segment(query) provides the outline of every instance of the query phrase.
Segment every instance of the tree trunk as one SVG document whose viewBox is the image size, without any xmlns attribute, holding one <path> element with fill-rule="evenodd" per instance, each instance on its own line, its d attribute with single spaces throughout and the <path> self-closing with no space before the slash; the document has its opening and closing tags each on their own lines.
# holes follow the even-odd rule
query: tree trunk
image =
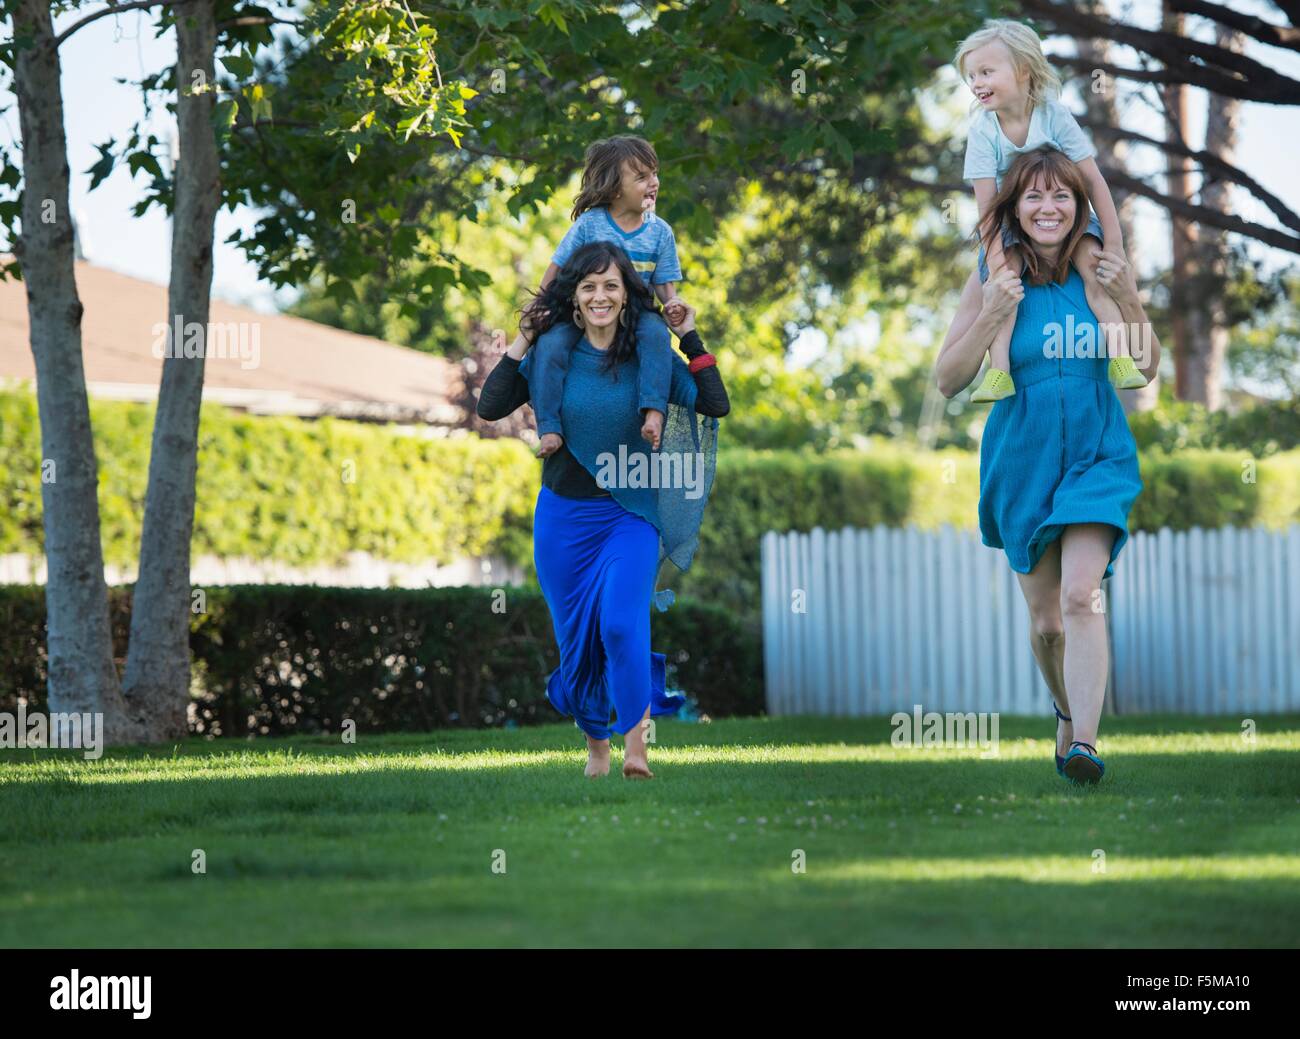
<svg viewBox="0 0 1300 1039">
<path fill-rule="evenodd" d="M 1197 391 L 1190 381 L 1193 349 L 1187 320 L 1196 281 L 1195 255 L 1196 227 L 1188 221 L 1171 213 L 1171 264 L 1169 308 L 1170 337 L 1175 367 L 1175 396 L 1181 400 L 1204 399 L 1204 389 Z M 1187 93 L 1184 85 L 1173 83 L 1163 89 L 1167 138 L 1173 142 L 1185 143 L 1187 132 Z M 1167 159 L 1168 196 L 1190 202 L 1191 191 L 1189 181 L 1190 160 L 1170 154 Z M 1172 10 L 1169 1 L 1164 0 L 1162 28 L 1168 32 L 1184 35 L 1184 15 Z"/>
<path fill-rule="evenodd" d="M 178 62 L 176 71 L 179 156 L 176 169 L 167 342 L 171 346 L 164 363 L 150 459 L 138 578 L 133 601 L 129 648 L 124 686 L 132 711 L 140 718 L 151 742 L 186 736 L 190 678 L 190 551 L 194 518 L 198 431 L 208 332 L 215 215 L 221 200 L 217 146 L 212 120 L 213 92 L 190 93 L 198 69 L 209 89 L 214 84 L 215 0 L 193 0 L 177 11 Z M 192 336 L 204 345 L 201 357 L 184 356 Z"/>
<path fill-rule="evenodd" d="M 1082 90 L 1088 121 L 1096 125 L 1120 126 L 1116 94 L 1119 80 L 1104 74 L 1100 77 L 1089 75 L 1089 84 Z M 1134 195 L 1122 188 L 1111 187 L 1119 218 L 1125 253 L 1131 265 L 1136 267 L 1139 257 L 1139 245 L 1134 234 L 1133 219 Z M 1127 171 L 1128 144 L 1122 140 L 1098 134 L 1094 139 L 1099 167 Z M 1083 70 L 1102 69 L 1112 63 L 1108 41 L 1091 38 L 1082 38 L 1077 42 Z M 1126 414 L 1153 409 L 1158 399 L 1159 380 L 1157 376 L 1146 386 L 1136 390 L 1123 390 L 1118 393 Z M 1087 9 L 1093 15 L 1108 16 L 1104 1 L 1092 0 Z"/>
<path fill-rule="evenodd" d="M 1189 399 L 1203 401 L 1212 411 L 1222 407 L 1221 383 L 1229 336 L 1224 299 L 1227 276 L 1227 246 L 1225 233 L 1218 228 L 1202 226 L 1195 247 L 1195 267 L 1197 280 L 1187 310 L 1189 345 L 1186 368 Z M 1234 160 L 1240 105 L 1239 100 L 1212 93 L 1208 95 L 1205 150 L 1230 163 Z M 1229 212 L 1231 184 L 1207 176 L 1200 189 L 1200 205 L 1222 212 Z M 1238 53 L 1244 44 L 1242 34 L 1220 25 L 1215 44 Z"/>
<path fill-rule="evenodd" d="M 98 474 L 83 367 L 81 332 L 82 309 L 74 277 L 74 236 L 69 207 L 69 180 L 59 63 L 48 0 L 22 0 L 14 12 L 15 36 L 29 38 L 31 46 L 17 48 L 13 82 L 20 115 L 24 188 L 22 198 L 21 233 L 15 245 L 26 287 L 41 433 L 43 522 L 48 573 L 46 586 L 49 712 L 103 712 L 105 740 L 116 743 L 131 740 L 134 731 L 127 716 L 114 660 L 103 562 L 97 494 Z"/>
</svg>

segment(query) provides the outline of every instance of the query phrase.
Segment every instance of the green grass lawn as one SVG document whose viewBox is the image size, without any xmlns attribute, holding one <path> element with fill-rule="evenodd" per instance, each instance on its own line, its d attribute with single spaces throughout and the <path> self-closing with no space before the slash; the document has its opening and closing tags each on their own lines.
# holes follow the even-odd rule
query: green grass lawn
<svg viewBox="0 0 1300 1039">
<path fill-rule="evenodd" d="M 654 781 L 624 781 L 616 748 L 610 777 L 585 780 L 580 734 L 570 723 L 525 729 L 360 737 L 354 746 L 331 739 L 189 742 L 171 749 L 113 751 L 90 763 L 76 752 L 0 751 L 0 945 L 7 946 L 1153 946 L 1296 946 L 1300 934 L 1300 717 L 1259 717 L 1256 743 L 1243 741 L 1238 720 L 1162 716 L 1104 720 L 1101 747 L 1109 772 L 1098 789 L 1073 789 L 1053 771 L 1050 718 L 1002 718 L 1000 755 L 981 761 L 978 750 L 894 749 L 888 719 L 791 718 L 659 723 L 651 758 Z M 191 872 L 193 850 L 206 853 L 206 874 Z M 797 848 L 806 855 L 806 872 L 791 870 Z"/>
</svg>

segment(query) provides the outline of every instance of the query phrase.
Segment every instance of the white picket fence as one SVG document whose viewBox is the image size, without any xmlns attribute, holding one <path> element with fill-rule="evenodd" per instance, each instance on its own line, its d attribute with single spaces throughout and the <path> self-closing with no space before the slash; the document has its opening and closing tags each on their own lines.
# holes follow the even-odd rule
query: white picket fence
<svg viewBox="0 0 1300 1039">
<path fill-rule="evenodd" d="M 767 706 L 769 714 L 880 715 L 921 705 L 927 710 L 1041 714 L 1050 711 L 1050 695 L 1030 651 L 1027 609 L 1017 581 L 1002 552 L 983 546 L 977 531 L 944 529 L 877 528 L 764 534 L 762 541 L 762 607 Z M 1238 715 L 1300 710 L 1300 525 L 1284 531 L 1233 527 L 1131 534 L 1103 588 L 1112 652 L 1107 708 L 1121 713 L 1170 712 Z"/>
</svg>

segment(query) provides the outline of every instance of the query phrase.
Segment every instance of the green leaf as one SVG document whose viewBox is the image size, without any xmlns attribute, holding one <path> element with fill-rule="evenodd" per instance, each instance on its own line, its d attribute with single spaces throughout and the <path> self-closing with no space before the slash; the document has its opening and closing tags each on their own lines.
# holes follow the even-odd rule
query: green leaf
<svg viewBox="0 0 1300 1039">
<path fill-rule="evenodd" d="M 149 173 L 157 179 L 163 179 L 162 170 L 156 158 L 152 153 L 144 151 L 136 151 L 127 156 L 128 169 L 133 177 L 142 169 Z"/>
<path fill-rule="evenodd" d="M 112 152 L 114 142 L 111 138 L 106 144 L 96 145 L 101 157 L 85 172 L 92 177 L 89 190 L 93 190 L 111 173 L 115 166 L 115 158 Z M 16 168 L 6 165 L 4 172 L 0 176 L 0 184 L 16 188 L 18 183 L 18 172 Z M 11 171 L 13 175 L 12 182 L 9 178 Z"/>
<path fill-rule="evenodd" d="M 336 279 L 328 284 L 325 290 L 327 296 L 341 303 L 356 300 L 356 293 L 350 281 Z"/>
<path fill-rule="evenodd" d="M 237 114 L 237 104 L 232 98 L 218 102 L 214 108 L 212 116 L 214 127 L 224 134 L 234 125 Z"/>
<path fill-rule="evenodd" d="M 238 79 L 246 79 L 252 76 L 254 71 L 254 63 L 252 57 L 244 53 L 222 57 L 220 60 L 222 64 L 231 75 Z"/>
<path fill-rule="evenodd" d="M 261 119 L 271 120 L 271 105 L 264 87 L 260 84 L 254 84 L 243 92 L 250 102 L 252 117 L 255 122 Z"/>
<path fill-rule="evenodd" d="M 536 17 L 545 24 L 551 25 L 567 36 L 569 34 L 563 16 L 555 6 L 549 3 L 544 3 L 536 10 Z"/>
</svg>

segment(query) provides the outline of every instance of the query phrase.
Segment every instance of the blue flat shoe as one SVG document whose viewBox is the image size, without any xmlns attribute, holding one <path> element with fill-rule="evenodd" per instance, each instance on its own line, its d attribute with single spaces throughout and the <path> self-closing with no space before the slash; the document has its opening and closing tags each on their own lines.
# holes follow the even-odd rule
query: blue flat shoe
<svg viewBox="0 0 1300 1039">
<path fill-rule="evenodd" d="M 1064 773 L 1063 769 L 1065 757 L 1055 753 L 1055 762 L 1058 775 L 1064 777 Z M 1061 714 L 1059 708 L 1053 699 L 1052 705 L 1058 721 L 1057 728 L 1059 732 L 1059 720 L 1072 721 L 1071 717 Z M 1054 741 L 1054 751 L 1055 749 L 1055 739 Z"/>
<path fill-rule="evenodd" d="M 1105 771 L 1104 762 L 1096 754 L 1096 747 L 1080 741 L 1074 741 L 1064 759 L 1063 774 L 1069 779 L 1078 784 L 1099 782 Z"/>
</svg>

